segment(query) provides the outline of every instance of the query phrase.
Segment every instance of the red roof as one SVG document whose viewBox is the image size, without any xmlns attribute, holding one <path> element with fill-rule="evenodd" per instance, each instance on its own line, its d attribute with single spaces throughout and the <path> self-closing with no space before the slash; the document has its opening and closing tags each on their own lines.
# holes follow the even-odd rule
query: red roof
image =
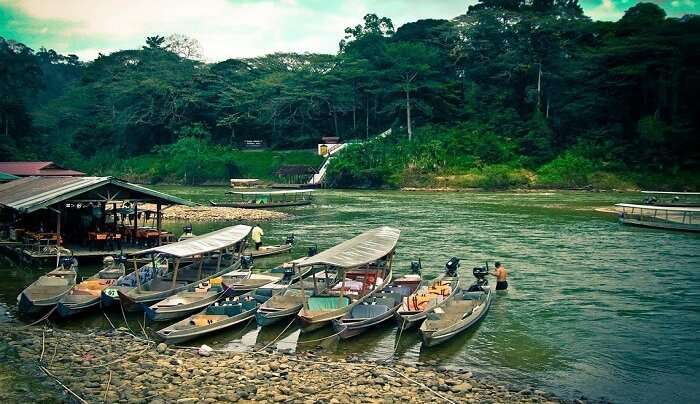
<svg viewBox="0 0 700 404">
<path fill-rule="evenodd" d="M 67 169 L 59 166 L 52 162 L 0 162 L 0 171 L 21 177 L 24 176 L 84 176 L 85 174 L 81 172 Z"/>
</svg>

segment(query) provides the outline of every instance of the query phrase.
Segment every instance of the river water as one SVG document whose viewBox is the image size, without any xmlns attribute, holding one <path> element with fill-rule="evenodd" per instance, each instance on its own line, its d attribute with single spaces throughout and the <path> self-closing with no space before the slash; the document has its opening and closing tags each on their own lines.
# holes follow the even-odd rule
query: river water
<svg viewBox="0 0 700 404">
<path fill-rule="evenodd" d="M 380 224 L 401 228 L 395 273 L 407 272 L 411 260 L 422 259 L 424 275 L 435 277 L 453 255 L 462 258 L 461 275 L 471 281 L 471 267 L 500 259 L 510 271 L 510 290 L 498 294 L 487 317 L 474 329 L 439 347 L 424 349 L 415 330 L 399 335 L 393 323 L 352 340 L 339 342 L 333 338 L 316 343 L 303 343 L 332 334 L 330 330 L 300 335 L 295 326 L 280 325 L 261 330 L 252 323 L 192 344 L 206 343 L 223 349 L 244 350 L 258 349 L 277 339 L 276 347 L 295 349 L 323 349 L 326 354 L 352 354 L 377 359 L 391 355 L 396 345 L 396 358 L 406 362 L 434 360 L 449 366 L 462 366 L 481 374 L 521 385 L 534 385 L 567 397 L 603 398 L 619 402 L 694 402 L 700 381 L 700 235 L 620 226 L 614 216 L 594 212 L 592 208 L 640 198 L 633 194 L 572 192 L 492 193 L 454 193 L 326 190 L 317 192 L 315 205 L 286 210 L 294 215 L 290 220 L 262 224 L 268 244 L 282 242 L 288 233 L 294 233 L 298 242 L 293 254 L 256 261 L 255 268 L 261 271 L 304 253 L 311 244 L 324 249 Z M 42 272 L 0 260 L 0 271 L 6 280 L 0 285 L 0 301 L 11 306 L 17 293 Z M 220 198 L 225 188 L 207 187 L 157 187 L 161 190 L 197 201 Z M 109 326 L 101 312 L 58 323 L 58 327 L 84 329 Z M 224 226 L 228 223 L 193 224 L 197 235 Z M 117 327 L 124 323 L 119 312 L 108 314 Z M 167 222 L 166 227 L 179 233 L 182 222 Z M 95 266 L 81 265 L 82 276 L 95 271 Z M 128 319 L 131 328 L 139 329 L 137 315 Z"/>
</svg>

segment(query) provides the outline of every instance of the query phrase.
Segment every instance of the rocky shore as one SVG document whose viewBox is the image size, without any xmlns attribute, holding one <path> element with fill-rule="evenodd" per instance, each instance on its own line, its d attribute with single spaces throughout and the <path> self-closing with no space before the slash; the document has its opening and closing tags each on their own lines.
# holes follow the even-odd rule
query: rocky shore
<svg viewBox="0 0 700 404">
<path fill-rule="evenodd" d="M 285 213 L 276 211 L 260 209 L 245 209 L 229 207 L 197 206 L 192 207 L 175 205 L 163 210 L 163 219 L 168 220 L 207 221 L 262 221 L 286 219 L 290 216 Z M 149 205 L 145 204 L 143 208 L 148 209 Z M 154 205 L 152 209 L 156 209 Z"/>
<path fill-rule="evenodd" d="M 200 355 L 196 349 L 171 347 L 137 338 L 124 331 L 106 331 L 87 334 L 54 329 L 26 328 L 2 324 L 0 330 L 0 371 L 12 370 L 12 374 L 0 376 L 0 402 L 81 402 L 170 403 L 262 402 L 335 403 L 461 402 L 474 403 L 547 403 L 562 402 L 559 398 L 532 388 L 518 388 L 481 379 L 464 369 L 450 369 L 430 364 L 375 363 L 352 359 L 335 359 L 309 353 L 300 354 L 213 352 Z"/>
</svg>

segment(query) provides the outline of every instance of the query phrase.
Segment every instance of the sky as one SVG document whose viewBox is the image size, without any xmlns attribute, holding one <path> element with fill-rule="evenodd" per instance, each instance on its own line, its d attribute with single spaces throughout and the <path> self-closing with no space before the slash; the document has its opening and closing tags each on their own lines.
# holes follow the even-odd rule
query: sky
<svg viewBox="0 0 700 404">
<path fill-rule="evenodd" d="M 299 52 L 336 53 L 345 28 L 359 24 L 365 14 L 372 13 L 391 18 L 397 28 L 404 23 L 427 18 L 439 18 L 450 19 L 466 12 L 468 6 L 477 0 L 200 0 L 196 1 L 172 0 L 0 0 L 0 36 L 19 41 L 34 49 L 43 46 L 64 54 L 76 54 L 83 60 L 93 60 L 100 52 L 106 54 L 117 50 L 140 48 L 147 36 L 158 35 L 182 34 L 199 40 L 205 61 L 219 61 L 231 58 L 253 57 L 275 52 L 294 51 Z M 586 14 L 596 20 L 618 20 L 625 10 L 636 4 L 638 0 L 579 0 Z M 690 13 L 700 13 L 700 0 L 652 0 L 664 8 L 669 16 L 680 16 Z"/>
</svg>

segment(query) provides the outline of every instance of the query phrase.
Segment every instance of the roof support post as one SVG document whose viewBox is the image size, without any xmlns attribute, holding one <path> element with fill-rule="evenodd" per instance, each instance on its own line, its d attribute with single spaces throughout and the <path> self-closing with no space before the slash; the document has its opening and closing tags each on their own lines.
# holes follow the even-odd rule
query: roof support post
<svg viewBox="0 0 700 404">
<path fill-rule="evenodd" d="M 202 276 L 202 270 L 204 259 L 204 257 L 202 256 L 199 262 L 198 267 L 198 272 L 197 279 L 200 280 Z"/>
<path fill-rule="evenodd" d="M 312 275 L 314 287 L 314 293 L 317 294 L 318 294 L 318 289 L 316 275 L 315 277 L 316 273 L 312 267 Z M 300 281 L 303 282 L 303 279 Z"/>
<path fill-rule="evenodd" d="M 172 284 L 172 288 L 174 288 L 176 284 L 180 263 L 181 258 L 177 257 L 179 258 L 176 258 L 175 263 L 173 275 Z"/>
<path fill-rule="evenodd" d="M 137 284 L 137 290 L 139 293 L 142 289 L 140 274 L 140 268 L 138 267 L 137 260 L 135 257 L 133 261 L 134 265 L 134 270 L 136 278 Z M 153 270 L 155 271 L 155 263 L 153 266 Z"/>
<path fill-rule="evenodd" d="M 345 277 L 345 269 L 343 268 L 339 268 L 339 274 L 343 275 L 342 276 L 342 281 L 339 296 L 339 301 L 338 299 L 339 304 L 339 308 L 341 307 L 343 300 L 344 295 Z"/>
<path fill-rule="evenodd" d="M 161 220 L 161 204 L 159 201 L 156 205 L 156 222 L 157 230 L 159 234 L 158 239 L 158 246 L 162 245 L 161 238 L 161 229 L 162 225 Z"/>
<path fill-rule="evenodd" d="M 113 213 L 113 239 L 117 240 L 116 239 L 116 237 L 118 225 L 117 203 L 113 203 L 112 205 Z"/>
<path fill-rule="evenodd" d="M 308 297 L 305 291 L 305 285 L 302 278 L 301 278 L 300 283 L 301 281 L 302 290 L 303 302 L 303 306 L 304 310 L 308 310 L 309 308 L 308 301 Z M 296 274 L 297 269 L 297 265 L 293 263 L 293 269 Z"/>
<path fill-rule="evenodd" d="M 60 258 L 61 238 L 61 210 L 59 209 L 55 212 L 57 212 L 57 220 L 56 241 L 56 258 L 57 262 L 56 263 L 56 267 L 58 267 L 60 262 Z"/>
<path fill-rule="evenodd" d="M 134 202 L 134 216 L 133 231 L 134 239 L 135 239 L 137 235 L 138 223 L 138 202 Z"/>
</svg>

